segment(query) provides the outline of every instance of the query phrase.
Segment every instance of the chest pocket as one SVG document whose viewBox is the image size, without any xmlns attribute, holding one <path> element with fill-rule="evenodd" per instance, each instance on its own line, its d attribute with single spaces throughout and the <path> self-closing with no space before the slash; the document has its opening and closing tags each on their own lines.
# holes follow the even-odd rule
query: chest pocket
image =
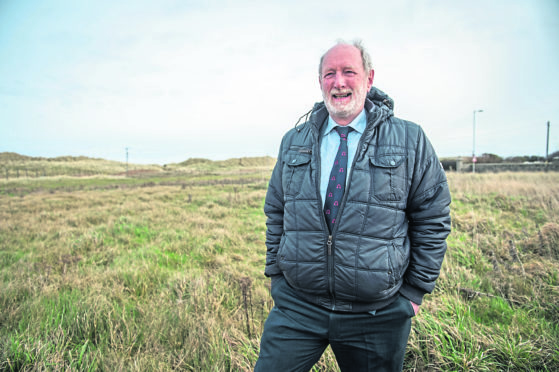
<svg viewBox="0 0 559 372">
<path fill-rule="evenodd" d="M 311 151 L 309 148 L 299 147 L 293 147 L 288 150 L 284 160 L 282 179 L 282 184 L 285 196 L 289 196 L 292 197 L 298 195 L 301 191 L 305 175 L 309 173 L 309 167 L 311 159 Z"/>
<path fill-rule="evenodd" d="M 378 154 L 370 159 L 370 166 L 372 187 L 374 198 L 380 201 L 400 201 L 405 197 L 407 180 L 406 177 L 406 155 L 400 154 Z"/>
</svg>

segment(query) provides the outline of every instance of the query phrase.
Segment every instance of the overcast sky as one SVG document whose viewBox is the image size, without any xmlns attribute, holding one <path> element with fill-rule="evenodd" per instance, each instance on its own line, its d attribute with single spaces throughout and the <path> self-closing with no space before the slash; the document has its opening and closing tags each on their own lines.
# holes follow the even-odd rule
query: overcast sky
<svg viewBox="0 0 559 372">
<path fill-rule="evenodd" d="M 441 157 L 471 155 L 473 146 L 473 110 L 485 110 L 476 115 L 476 154 L 487 152 L 503 155 L 545 155 L 547 120 L 551 122 L 550 153 L 559 150 L 559 0 L 382 1 L 304 1 L 300 0 L 264 1 L 125 0 L 121 1 L 0 0 L 0 150 L 35 156 L 83 155 L 123 161 L 128 147 L 130 162 L 166 164 L 198 156 L 215 160 L 248 156 L 276 156 L 282 135 L 321 98 L 317 72 L 318 59 L 337 39 L 361 38 L 372 54 L 375 75 L 374 85 L 389 94 L 395 101 L 395 115 L 421 124 Z"/>
</svg>

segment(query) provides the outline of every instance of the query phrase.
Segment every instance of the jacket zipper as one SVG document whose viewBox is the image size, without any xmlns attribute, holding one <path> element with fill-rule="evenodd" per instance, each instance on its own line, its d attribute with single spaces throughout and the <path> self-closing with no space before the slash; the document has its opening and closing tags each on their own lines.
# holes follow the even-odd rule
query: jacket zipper
<svg viewBox="0 0 559 372">
<path fill-rule="evenodd" d="M 332 310 L 335 310 L 335 305 L 334 288 L 333 284 L 334 272 L 334 266 L 332 254 L 333 236 L 329 234 L 327 243 L 328 261 L 328 277 L 329 289 L 332 300 L 332 307 L 331 305 Z"/>
<path fill-rule="evenodd" d="M 332 254 L 333 237 L 332 232 L 329 232 L 327 243 L 327 259 L 328 283 L 332 306 L 332 310 L 336 309 L 335 308 L 334 283 L 333 285 L 334 272 L 334 266 Z M 322 196 L 320 192 L 321 168 L 321 164 L 322 160 L 320 156 L 320 148 L 321 144 L 320 139 L 320 130 L 314 126 L 312 126 L 315 137 L 315 143 L 318 148 L 317 153 L 317 168 L 315 184 L 316 184 L 316 192 L 318 196 L 318 201 L 321 212 L 323 209 L 323 203 Z M 323 212 L 322 214 L 322 225 L 324 230 L 328 231 L 328 226 Z"/>
</svg>

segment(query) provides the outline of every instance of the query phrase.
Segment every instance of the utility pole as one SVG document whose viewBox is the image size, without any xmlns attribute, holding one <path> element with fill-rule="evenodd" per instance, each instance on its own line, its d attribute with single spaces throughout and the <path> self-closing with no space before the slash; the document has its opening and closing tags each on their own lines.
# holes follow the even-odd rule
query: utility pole
<svg viewBox="0 0 559 372">
<path fill-rule="evenodd" d="M 126 177 L 128 177 L 128 147 L 126 147 Z"/>
<path fill-rule="evenodd" d="M 549 171 L 548 170 L 549 164 L 549 145 L 550 127 L 550 121 L 547 121 L 547 131 L 546 144 L 546 148 L 545 167 L 545 172 Z"/>
<path fill-rule="evenodd" d="M 479 112 L 483 112 L 482 108 L 478 110 L 474 110 L 473 113 L 473 143 L 472 162 L 472 172 L 475 173 L 475 165 L 477 161 L 475 154 L 476 140 L 476 113 Z"/>
<path fill-rule="evenodd" d="M 546 162 L 549 162 L 549 145 L 550 127 L 550 121 L 547 121 L 547 130 L 546 147 Z"/>
</svg>

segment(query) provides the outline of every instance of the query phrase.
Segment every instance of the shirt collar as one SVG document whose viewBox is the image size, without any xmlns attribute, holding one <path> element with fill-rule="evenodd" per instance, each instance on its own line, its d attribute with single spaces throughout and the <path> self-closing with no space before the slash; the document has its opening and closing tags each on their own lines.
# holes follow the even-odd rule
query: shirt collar
<svg viewBox="0 0 559 372">
<path fill-rule="evenodd" d="M 366 116 L 364 108 L 352 122 L 347 125 L 353 129 L 353 130 L 361 134 L 363 133 L 366 127 Z M 323 135 L 325 136 L 329 134 L 336 126 L 340 126 L 332 118 L 330 115 L 328 118 L 328 123 Z"/>
</svg>

